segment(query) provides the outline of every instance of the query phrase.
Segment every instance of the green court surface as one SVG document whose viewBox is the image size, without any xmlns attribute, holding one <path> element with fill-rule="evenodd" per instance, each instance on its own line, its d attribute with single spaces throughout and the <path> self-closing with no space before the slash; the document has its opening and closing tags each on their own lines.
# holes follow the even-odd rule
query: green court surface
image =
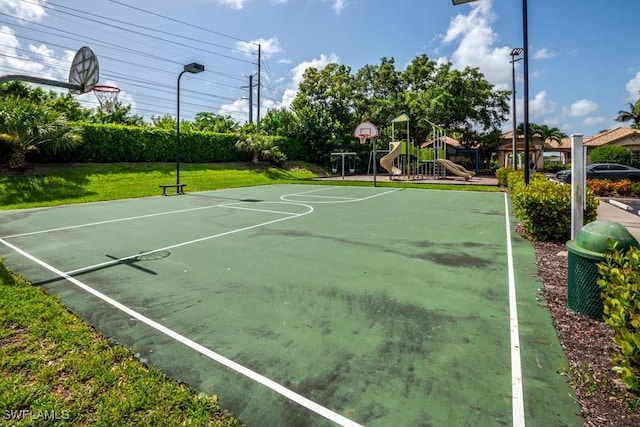
<svg viewBox="0 0 640 427">
<path fill-rule="evenodd" d="M 64 304 L 106 336 L 133 349 L 140 357 L 200 392 L 219 394 L 222 406 L 234 412 L 247 426 L 323 426 L 338 425 L 403 426 L 582 425 L 580 410 L 559 370 L 567 365 L 547 311 L 536 298 L 535 255 L 532 246 L 513 231 L 516 222 L 505 194 L 409 189 L 304 185 L 276 185 L 244 188 L 0 213 L 0 254 L 11 269 L 48 292 L 59 295 Z"/>
</svg>

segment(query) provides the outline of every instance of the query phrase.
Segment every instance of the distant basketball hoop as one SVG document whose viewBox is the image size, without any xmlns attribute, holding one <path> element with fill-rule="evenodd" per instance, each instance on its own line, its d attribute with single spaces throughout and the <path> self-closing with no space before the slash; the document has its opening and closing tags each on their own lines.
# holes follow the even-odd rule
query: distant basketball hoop
<svg viewBox="0 0 640 427">
<path fill-rule="evenodd" d="M 368 139 L 376 138 L 378 135 L 378 130 L 376 126 L 370 122 L 361 122 L 354 130 L 354 137 L 359 139 L 361 144 L 365 144 Z"/>
<path fill-rule="evenodd" d="M 375 187 L 377 185 L 376 180 L 376 142 L 372 140 L 378 137 L 378 129 L 373 123 L 369 122 L 362 122 L 356 126 L 353 133 L 354 137 L 359 139 L 359 140 L 362 145 L 366 144 L 367 140 L 371 140 L 373 142 L 369 160 L 370 165 L 373 159 L 373 182 Z"/>
<path fill-rule="evenodd" d="M 106 112 L 112 112 L 116 105 L 118 100 L 118 96 L 120 89 L 114 86 L 104 85 L 95 85 L 92 90 L 97 98 L 99 103 L 102 110 Z"/>
</svg>

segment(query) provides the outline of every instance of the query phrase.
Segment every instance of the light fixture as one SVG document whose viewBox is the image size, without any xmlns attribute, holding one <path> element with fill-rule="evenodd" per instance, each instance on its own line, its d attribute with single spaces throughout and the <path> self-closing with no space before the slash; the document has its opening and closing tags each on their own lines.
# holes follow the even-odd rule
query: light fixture
<svg viewBox="0 0 640 427">
<path fill-rule="evenodd" d="M 521 58 L 516 59 L 515 57 L 520 55 L 523 51 L 523 48 L 513 48 L 510 54 L 511 58 L 512 70 L 512 164 L 513 170 L 517 170 L 517 125 L 516 102 L 515 72 L 515 62 L 521 59 Z"/>
<path fill-rule="evenodd" d="M 180 181 L 180 80 L 183 74 L 188 73 L 196 74 L 205 71 L 205 66 L 197 63 L 191 63 L 184 66 L 184 70 L 179 74 L 177 81 L 177 123 L 176 146 L 176 189 L 178 194 L 182 194 L 181 186 Z"/>
</svg>

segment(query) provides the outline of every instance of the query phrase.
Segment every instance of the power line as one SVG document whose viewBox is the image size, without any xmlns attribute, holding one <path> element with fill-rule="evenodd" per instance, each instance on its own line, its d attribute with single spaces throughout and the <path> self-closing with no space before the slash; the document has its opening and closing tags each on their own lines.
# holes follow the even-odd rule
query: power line
<svg viewBox="0 0 640 427">
<path fill-rule="evenodd" d="M 205 31 L 225 37 L 238 41 L 249 43 L 256 45 L 256 43 L 242 39 L 236 37 L 202 27 L 192 24 L 159 14 L 140 8 L 125 4 L 119 1 L 113 0 L 108 0 L 114 3 L 145 13 L 165 19 L 174 22 L 182 24 L 187 26 Z"/>
</svg>

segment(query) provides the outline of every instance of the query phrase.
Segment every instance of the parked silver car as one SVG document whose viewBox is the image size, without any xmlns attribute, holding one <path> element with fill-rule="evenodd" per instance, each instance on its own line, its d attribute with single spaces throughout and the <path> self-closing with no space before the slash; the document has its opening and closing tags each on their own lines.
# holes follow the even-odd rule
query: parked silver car
<svg viewBox="0 0 640 427">
<path fill-rule="evenodd" d="M 628 179 L 635 182 L 640 181 L 640 169 L 625 165 L 612 163 L 596 163 L 586 166 L 586 179 L 607 179 L 615 181 L 619 180 Z M 571 170 L 558 171 L 556 175 L 556 179 L 561 182 L 567 183 L 571 183 Z"/>
</svg>

